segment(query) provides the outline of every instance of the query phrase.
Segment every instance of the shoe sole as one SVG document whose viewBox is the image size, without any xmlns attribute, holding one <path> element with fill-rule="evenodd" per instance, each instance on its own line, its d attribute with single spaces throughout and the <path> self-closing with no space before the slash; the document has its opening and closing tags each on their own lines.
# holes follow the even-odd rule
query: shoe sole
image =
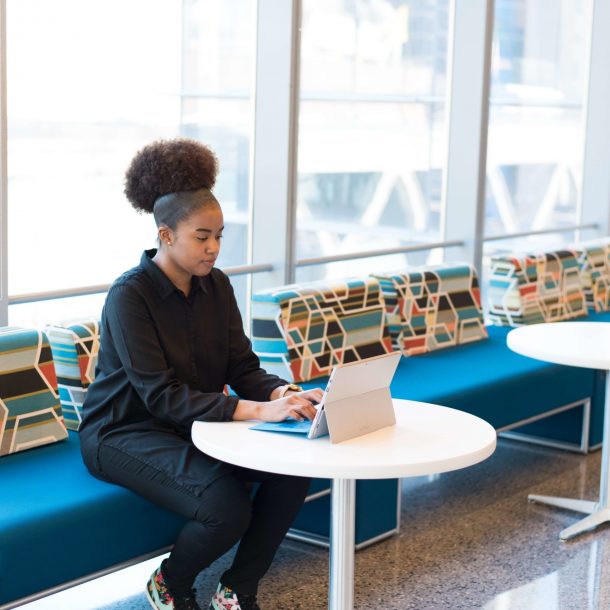
<svg viewBox="0 0 610 610">
<path fill-rule="evenodd" d="M 154 610 L 159 610 L 159 608 L 157 605 L 154 601 L 150 593 L 148 583 L 145 589 L 145 593 L 148 600 Z"/>
</svg>

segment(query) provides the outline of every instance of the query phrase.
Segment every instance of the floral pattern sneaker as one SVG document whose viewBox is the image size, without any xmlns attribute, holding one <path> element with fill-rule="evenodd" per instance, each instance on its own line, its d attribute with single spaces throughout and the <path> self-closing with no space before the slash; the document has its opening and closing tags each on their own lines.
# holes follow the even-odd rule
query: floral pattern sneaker
<svg viewBox="0 0 610 610">
<path fill-rule="evenodd" d="M 219 583 L 216 592 L 213 597 L 210 604 L 209 610 L 261 610 L 257 602 L 256 596 L 243 594 L 239 595 L 229 587 L 225 586 Z"/>
<path fill-rule="evenodd" d="M 195 600 L 195 590 L 193 589 L 189 594 L 179 597 L 173 595 L 162 571 L 163 562 L 160 567 L 155 570 L 151 576 L 147 584 L 146 591 L 147 597 L 152 607 L 156 610 L 202 610 Z"/>
</svg>

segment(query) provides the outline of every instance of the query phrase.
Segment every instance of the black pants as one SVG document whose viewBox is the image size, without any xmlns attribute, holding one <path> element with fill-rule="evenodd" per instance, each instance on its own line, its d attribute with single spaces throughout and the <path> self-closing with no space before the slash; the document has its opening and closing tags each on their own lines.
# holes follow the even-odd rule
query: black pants
<svg viewBox="0 0 610 610">
<path fill-rule="evenodd" d="M 241 540 L 232 565 L 221 577 L 220 582 L 238 592 L 256 594 L 259 581 L 267 571 L 280 544 L 303 502 L 309 486 L 309 479 L 268 473 L 222 464 L 222 474 L 209 482 L 211 458 L 202 453 L 188 440 L 172 435 L 162 434 L 164 450 L 157 461 L 143 438 L 137 444 L 132 436 L 127 443 L 125 437 L 105 441 L 98 451 L 98 464 L 105 479 L 129 488 L 154 503 L 191 519 L 183 528 L 164 567 L 177 593 L 188 592 L 199 573 Z M 253 497 L 250 498 L 248 482 L 260 483 Z M 204 483 L 201 487 L 196 484 L 198 473 Z M 211 469 L 218 471 L 218 463 Z"/>
</svg>

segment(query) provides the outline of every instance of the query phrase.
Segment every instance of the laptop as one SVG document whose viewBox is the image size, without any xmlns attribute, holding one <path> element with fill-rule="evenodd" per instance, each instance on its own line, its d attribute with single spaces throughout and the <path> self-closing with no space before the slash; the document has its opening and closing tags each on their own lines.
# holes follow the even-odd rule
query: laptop
<svg viewBox="0 0 610 610">
<path fill-rule="evenodd" d="M 378 356 L 334 367 L 328 381 L 314 420 L 301 422 L 291 419 L 280 422 L 263 422 L 250 428 L 256 430 L 302 434 L 312 439 L 330 434 L 331 443 L 336 443 L 369 433 L 396 423 L 393 405 L 389 387 L 401 357 L 401 351 Z"/>
</svg>

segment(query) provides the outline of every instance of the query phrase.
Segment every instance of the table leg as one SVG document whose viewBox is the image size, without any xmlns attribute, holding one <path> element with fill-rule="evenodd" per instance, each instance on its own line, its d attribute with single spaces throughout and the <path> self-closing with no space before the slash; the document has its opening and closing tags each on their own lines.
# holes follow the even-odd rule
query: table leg
<svg viewBox="0 0 610 610">
<path fill-rule="evenodd" d="M 593 502 L 581 500 L 531 494 L 528 496 L 528 500 L 588 514 L 588 516 L 560 532 L 560 539 L 565 540 L 610 521 L 610 501 L 609 497 L 610 481 L 610 374 L 605 370 L 605 395 L 604 418 L 603 440 L 601 462 L 600 491 L 598 502 Z"/>
<path fill-rule="evenodd" d="M 331 510 L 330 566 L 329 581 L 329 610 L 353 610 L 354 574 L 355 514 L 355 481 L 351 479 L 334 479 L 332 483 Z"/>
</svg>

